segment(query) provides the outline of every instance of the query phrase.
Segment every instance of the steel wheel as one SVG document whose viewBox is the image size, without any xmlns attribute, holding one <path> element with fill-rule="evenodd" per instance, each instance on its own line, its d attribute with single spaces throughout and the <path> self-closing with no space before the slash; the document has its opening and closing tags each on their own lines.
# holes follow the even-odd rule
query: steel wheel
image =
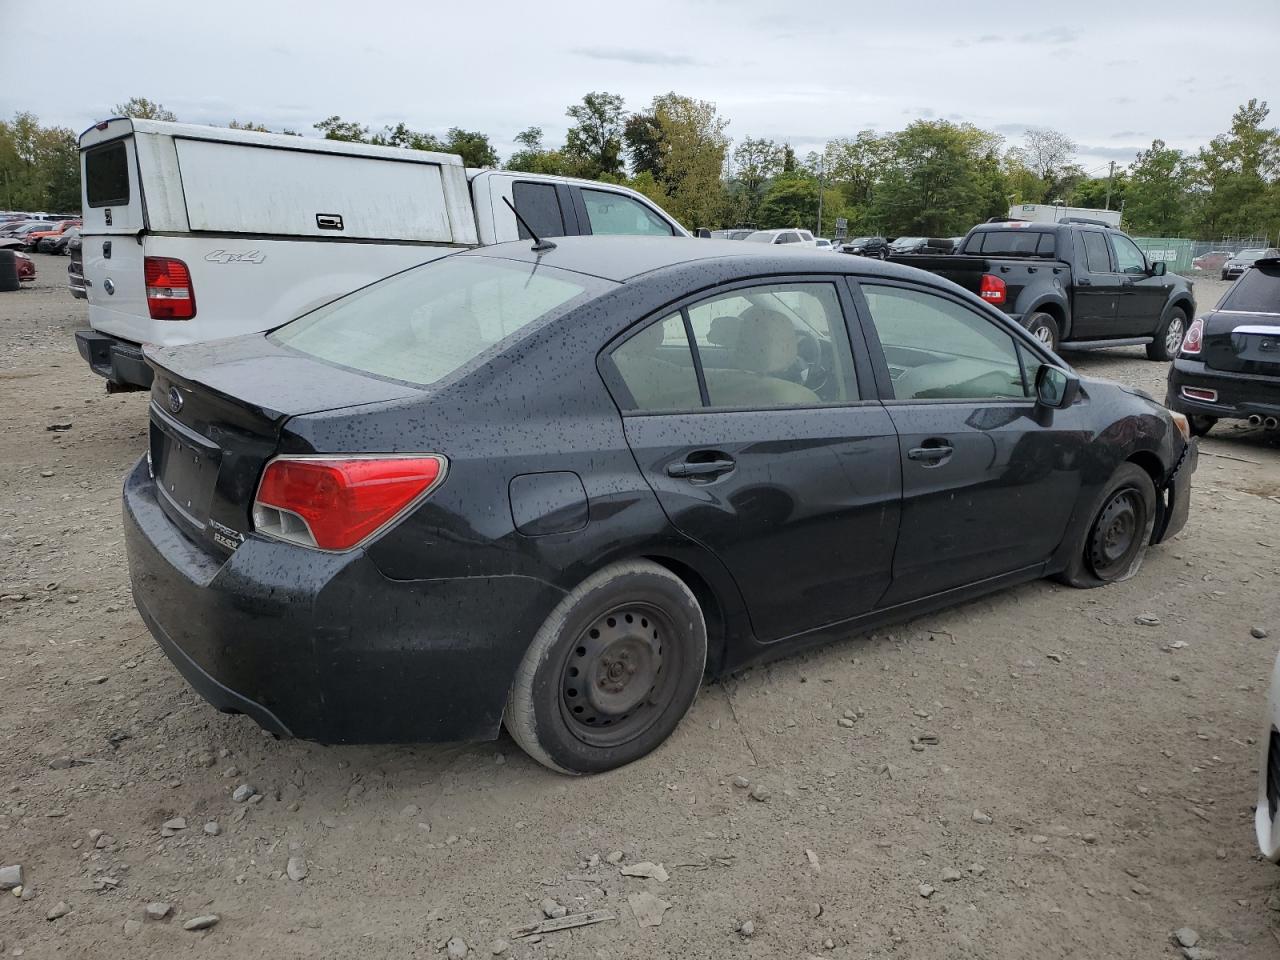
<svg viewBox="0 0 1280 960">
<path fill-rule="evenodd" d="M 1089 564 L 1096 576 L 1104 580 L 1112 579 L 1126 569 L 1140 546 L 1147 529 L 1147 505 L 1136 489 L 1124 488 L 1115 492 L 1101 511 L 1093 527 L 1087 548 Z"/>
<path fill-rule="evenodd" d="M 562 715 L 573 734 L 585 743 L 606 748 L 628 741 L 646 729 L 660 714 L 679 671 L 678 661 L 663 673 L 665 660 L 679 660 L 679 646 L 666 648 L 663 641 L 672 635 L 672 624 L 665 613 L 652 605 L 635 603 L 618 606 L 596 619 L 579 637 L 563 667 L 560 686 Z"/>
</svg>

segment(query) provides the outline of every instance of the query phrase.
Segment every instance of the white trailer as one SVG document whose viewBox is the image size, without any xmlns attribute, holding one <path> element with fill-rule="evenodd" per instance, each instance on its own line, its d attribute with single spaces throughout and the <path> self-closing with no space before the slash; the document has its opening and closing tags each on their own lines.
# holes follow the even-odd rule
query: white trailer
<svg viewBox="0 0 1280 960">
<path fill-rule="evenodd" d="M 1050 204 L 1016 204 L 1010 206 L 1008 215 L 1011 219 L 1042 223 L 1055 223 L 1067 218 L 1080 218 L 1096 220 L 1119 228 L 1122 214 L 1118 211 L 1089 208 L 1080 208 Z"/>
<path fill-rule="evenodd" d="M 468 170 L 456 155 L 184 124 L 120 118 L 98 123 L 80 136 L 83 220 L 81 254 L 91 330 L 76 334 L 80 354 L 112 389 L 149 388 L 152 373 L 142 359 L 141 344 L 181 345 L 271 329 L 355 289 L 396 272 L 464 248 L 529 237 L 505 201 L 510 201 L 538 235 L 627 233 L 689 236 L 683 227 L 643 195 L 623 187 L 589 181 L 505 171 Z"/>
</svg>

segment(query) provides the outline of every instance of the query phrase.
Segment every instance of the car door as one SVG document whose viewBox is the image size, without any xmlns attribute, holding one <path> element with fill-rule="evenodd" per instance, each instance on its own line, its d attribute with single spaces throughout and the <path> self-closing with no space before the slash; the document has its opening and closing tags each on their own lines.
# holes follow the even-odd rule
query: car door
<svg viewBox="0 0 1280 960">
<path fill-rule="evenodd" d="M 1119 277 L 1114 268 L 1111 249 L 1106 236 L 1101 230 L 1086 229 L 1074 232 L 1075 263 L 1073 269 L 1072 324 L 1066 340 L 1106 339 L 1120 336 L 1116 331 L 1116 313 L 1121 290 Z"/>
<path fill-rule="evenodd" d="M 601 369 L 622 410 L 626 437 L 639 467 L 675 528 L 720 557 L 742 590 L 756 638 L 766 643 L 871 611 L 890 582 L 901 489 L 901 471 L 896 434 L 888 414 L 876 398 L 873 375 L 858 331 L 856 360 L 844 319 L 850 294 L 832 279 L 793 278 L 748 282 L 686 304 L 645 325 L 602 355 Z"/>
<path fill-rule="evenodd" d="M 1034 376 L 1042 355 L 1006 322 L 950 293 L 920 284 L 863 279 L 858 285 L 867 320 L 867 335 L 886 407 L 898 432 L 903 482 L 902 516 L 890 587 L 884 605 L 914 600 L 987 579 L 1044 565 L 1061 541 L 1080 488 L 1079 464 L 1089 438 L 1082 410 L 1049 411 L 1033 402 Z"/>
<path fill-rule="evenodd" d="M 1112 231 L 1108 236 L 1112 246 L 1121 286 L 1117 308 L 1116 335 L 1128 337 L 1152 335 L 1159 325 L 1172 281 L 1152 275 L 1145 255 L 1130 238 Z"/>
</svg>

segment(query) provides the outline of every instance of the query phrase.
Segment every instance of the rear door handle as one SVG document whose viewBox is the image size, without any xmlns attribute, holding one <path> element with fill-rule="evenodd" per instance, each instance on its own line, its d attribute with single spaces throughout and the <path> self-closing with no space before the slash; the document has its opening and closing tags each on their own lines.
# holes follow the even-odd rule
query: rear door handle
<svg viewBox="0 0 1280 960">
<path fill-rule="evenodd" d="M 910 449 L 907 455 L 909 459 L 932 464 L 938 464 L 951 456 L 954 452 L 952 445 L 942 444 L 943 445 L 924 446 Z"/>
<path fill-rule="evenodd" d="M 1088 278 L 1077 278 L 1075 282 L 1077 286 L 1092 286 L 1092 280 Z"/>
<path fill-rule="evenodd" d="M 688 460 L 669 464 L 666 468 L 667 475 L 674 478 L 695 478 L 708 479 L 728 472 L 736 468 L 736 462 L 730 458 L 697 461 Z"/>
</svg>

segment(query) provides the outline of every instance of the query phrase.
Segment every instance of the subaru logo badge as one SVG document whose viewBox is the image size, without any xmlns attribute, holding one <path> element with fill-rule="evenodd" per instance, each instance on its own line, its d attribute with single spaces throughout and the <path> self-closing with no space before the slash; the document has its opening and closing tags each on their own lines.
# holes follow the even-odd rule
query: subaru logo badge
<svg viewBox="0 0 1280 960">
<path fill-rule="evenodd" d="M 103 288 L 108 295 L 114 294 L 115 286 L 113 280 L 110 278 L 106 278 L 103 284 Z"/>
<path fill-rule="evenodd" d="M 168 393 L 168 404 L 170 411 L 174 414 L 179 413 L 183 407 L 184 401 L 180 390 L 175 386 L 170 386 Z"/>
</svg>

